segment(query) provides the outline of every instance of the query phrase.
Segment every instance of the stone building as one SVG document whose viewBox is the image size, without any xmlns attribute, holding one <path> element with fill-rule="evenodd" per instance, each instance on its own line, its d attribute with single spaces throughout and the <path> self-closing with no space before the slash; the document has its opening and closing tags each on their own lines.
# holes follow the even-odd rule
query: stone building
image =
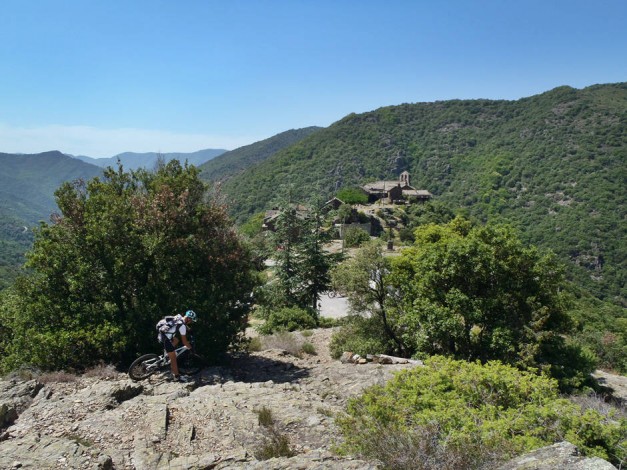
<svg viewBox="0 0 627 470">
<path fill-rule="evenodd" d="M 432 198 L 432 194 L 428 190 L 417 189 L 410 185 L 410 176 L 409 172 L 405 171 L 399 175 L 399 180 L 378 181 L 365 184 L 361 187 L 366 193 L 370 202 L 375 202 L 379 200 L 390 203 L 397 203 L 401 204 L 417 202 L 423 202 Z"/>
</svg>

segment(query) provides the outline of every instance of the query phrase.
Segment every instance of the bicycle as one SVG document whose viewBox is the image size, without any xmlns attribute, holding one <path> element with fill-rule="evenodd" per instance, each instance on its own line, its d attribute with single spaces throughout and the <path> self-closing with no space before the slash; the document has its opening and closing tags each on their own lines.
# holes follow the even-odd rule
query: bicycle
<svg viewBox="0 0 627 470">
<path fill-rule="evenodd" d="M 136 359 L 130 366 L 128 371 L 129 377 L 133 380 L 138 381 L 146 379 L 155 373 L 169 367 L 170 361 L 168 354 L 164 351 L 162 355 L 151 353 L 143 355 Z M 201 357 L 187 349 L 184 345 L 175 349 L 179 371 L 182 375 L 192 375 L 196 374 L 201 370 L 202 362 Z M 191 343 L 193 346 L 193 338 Z"/>
</svg>

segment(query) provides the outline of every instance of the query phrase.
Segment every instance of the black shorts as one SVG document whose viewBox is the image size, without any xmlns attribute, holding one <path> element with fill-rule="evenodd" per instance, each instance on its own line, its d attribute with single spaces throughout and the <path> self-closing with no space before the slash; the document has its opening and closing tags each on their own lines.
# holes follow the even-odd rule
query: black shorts
<svg viewBox="0 0 627 470">
<path fill-rule="evenodd" d="M 170 338 L 168 338 L 166 334 L 162 334 L 162 337 L 161 337 L 164 348 L 166 352 L 171 352 L 175 351 L 175 347 L 172 342 Z"/>
</svg>

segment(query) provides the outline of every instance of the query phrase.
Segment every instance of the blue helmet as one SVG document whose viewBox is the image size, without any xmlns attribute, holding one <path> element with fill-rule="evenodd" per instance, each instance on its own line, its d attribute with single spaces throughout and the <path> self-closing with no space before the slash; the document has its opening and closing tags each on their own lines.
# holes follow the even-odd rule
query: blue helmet
<svg viewBox="0 0 627 470">
<path fill-rule="evenodd" d="M 197 314 L 192 310 L 188 310 L 185 314 L 184 316 L 190 318 L 192 322 L 195 322 L 197 319 Z"/>
</svg>

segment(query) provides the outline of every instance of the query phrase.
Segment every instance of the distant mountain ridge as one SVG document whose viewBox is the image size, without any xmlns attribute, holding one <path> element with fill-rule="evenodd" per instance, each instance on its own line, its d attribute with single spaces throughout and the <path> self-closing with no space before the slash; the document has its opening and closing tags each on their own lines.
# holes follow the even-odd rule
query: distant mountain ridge
<svg viewBox="0 0 627 470">
<path fill-rule="evenodd" d="M 58 151 L 51 151 L 37 154 L 14 154 L 0 153 L 0 204 L 8 210 L 12 210 L 15 216 L 22 218 L 30 225 L 47 216 L 56 208 L 53 193 L 63 182 L 78 179 L 89 179 L 102 174 L 102 168 L 73 158 Z"/>
<path fill-rule="evenodd" d="M 148 152 L 144 153 L 126 152 L 107 158 L 94 158 L 81 155 L 72 157 L 104 168 L 108 166 L 116 167 L 118 159 L 125 169 L 137 169 L 141 167 L 148 169 L 152 168 L 160 158 L 166 161 L 176 159 L 184 163 L 186 162 L 193 165 L 198 166 L 228 151 L 224 149 L 205 149 L 188 153 L 175 152 L 171 153 Z"/>
<path fill-rule="evenodd" d="M 6 287 L 24 261 L 23 254 L 30 247 L 33 238 L 31 229 L 41 220 L 48 221 L 51 213 L 57 209 L 53 193 L 63 182 L 79 179 L 87 180 L 102 174 L 102 168 L 84 162 L 70 157 L 58 151 L 51 151 L 38 154 L 14 154 L 0 153 L 0 289 Z"/>
<path fill-rule="evenodd" d="M 281 150 L 300 141 L 323 128 L 312 126 L 305 128 L 288 130 L 269 138 L 225 153 L 207 162 L 200 166 L 201 172 L 201 178 L 206 181 L 219 181 L 230 177 L 252 166 L 265 160 Z"/>
</svg>

